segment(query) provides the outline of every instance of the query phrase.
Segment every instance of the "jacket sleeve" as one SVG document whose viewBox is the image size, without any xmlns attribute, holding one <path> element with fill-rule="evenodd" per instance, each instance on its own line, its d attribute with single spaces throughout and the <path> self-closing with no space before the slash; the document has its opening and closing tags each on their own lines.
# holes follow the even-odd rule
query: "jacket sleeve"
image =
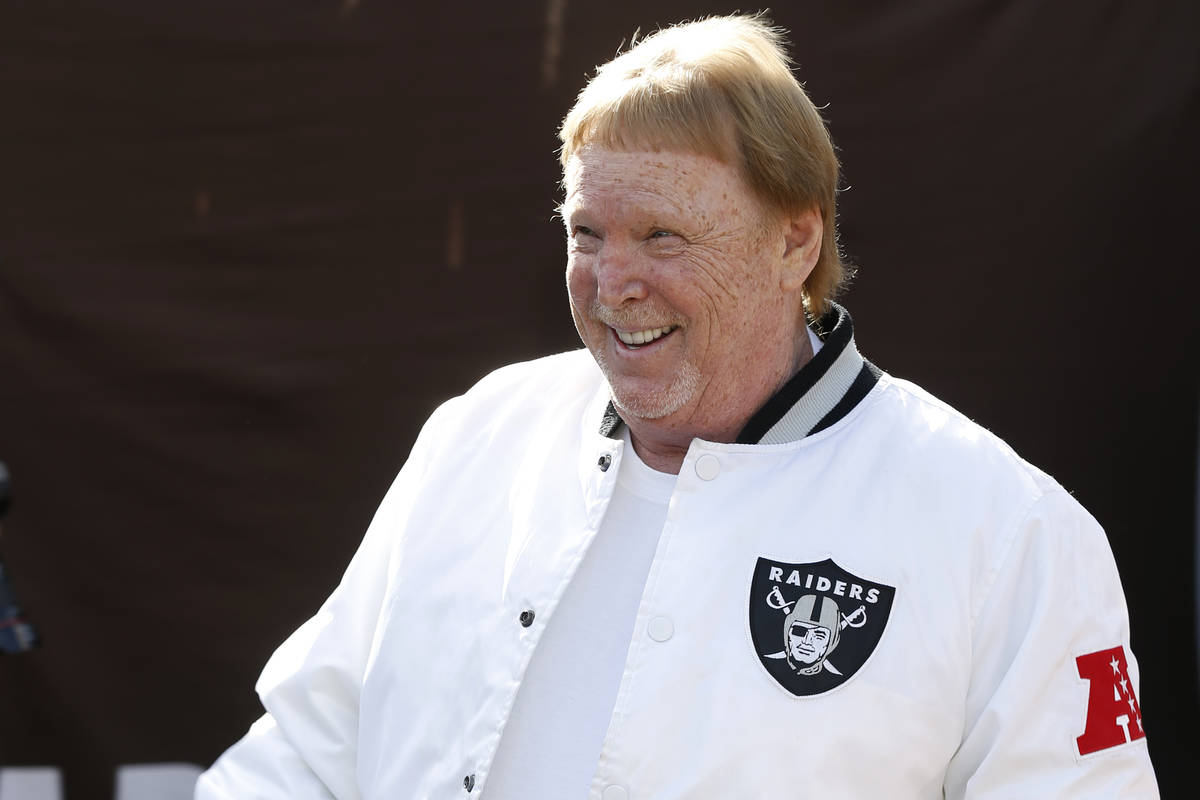
<svg viewBox="0 0 1200 800">
<path fill-rule="evenodd" d="M 1130 649 L 1128 615 L 1116 567 L 1103 529 L 1070 495 L 1056 487 L 1035 501 L 1003 545 L 995 566 L 985 571 L 973 616 L 971 681 L 967 696 L 963 739 L 945 774 L 945 796 L 954 800 L 987 800 L 1018 797 L 1093 798 L 1157 798 L 1158 793 L 1137 703 L 1138 666 Z"/>
<path fill-rule="evenodd" d="M 332 800 L 333 795 L 308 766 L 295 747 L 288 743 L 271 714 L 266 714 L 252 725 L 245 737 L 227 751 L 216 764 L 199 778 L 194 794 L 195 800 L 271 800 L 284 797 L 294 800 Z"/>
<path fill-rule="evenodd" d="M 378 623 L 386 598 L 394 554 L 402 545 L 403 531 L 433 446 L 435 423 L 444 412 L 445 405 L 427 422 L 406 464 L 387 493 L 338 587 L 313 617 L 296 630 L 271 656 L 255 687 L 267 713 L 198 780 L 195 800 L 356 800 L 360 797 L 356 772 L 358 745 L 359 698 Z"/>
</svg>

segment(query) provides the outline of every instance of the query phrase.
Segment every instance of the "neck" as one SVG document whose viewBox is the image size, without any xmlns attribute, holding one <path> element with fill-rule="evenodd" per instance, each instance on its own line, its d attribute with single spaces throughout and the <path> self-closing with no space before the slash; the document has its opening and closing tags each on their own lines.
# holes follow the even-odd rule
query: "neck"
<svg viewBox="0 0 1200 800">
<path fill-rule="evenodd" d="M 754 413 L 813 357 L 813 350 L 806 325 L 801 327 L 795 340 L 791 345 L 787 359 L 779 362 L 781 366 L 767 374 L 756 392 L 739 391 L 736 397 L 722 397 L 713 405 L 725 409 L 734 409 L 733 413 L 716 414 L 697 422 L 699 415 L 694 409 L 686 415 L 674 414 L 664 419 L 646 419 L 627 414 L 622 408 L 621 415 L 628 427 L 635 451 L 645 464 L 658 471 L 678 475 L 692 441 L 698 438 L 714 442 L 733 442 Z"/>
</svg>

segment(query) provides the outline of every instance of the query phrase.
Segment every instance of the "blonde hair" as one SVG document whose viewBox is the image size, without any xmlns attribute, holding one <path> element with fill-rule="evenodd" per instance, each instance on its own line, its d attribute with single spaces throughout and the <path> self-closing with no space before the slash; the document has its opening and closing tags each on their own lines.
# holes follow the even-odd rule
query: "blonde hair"
<svg viewBox="0 0 1200 800">
<path fill-rule="evenodd" d="M 771 25 L 762 15 L 714 17 L 658 30 L 598 69 L 560 126 L 560 158 L 564 171 L 570 158 L 588 143 L 617 149 L 667 149 L 706 155 L 737 167 L 750 190 L 766 208 L 791 216 L 816 207 L 824 221 L 823 240 L 818 260 L 804 287 L 805 309 L 814 320 L 820 318 L 849 275 L 836 242 L 836 188 L 839 166 L 830 135 L 821 116 L 791 71 L 784 31 Z"/>
</svg>

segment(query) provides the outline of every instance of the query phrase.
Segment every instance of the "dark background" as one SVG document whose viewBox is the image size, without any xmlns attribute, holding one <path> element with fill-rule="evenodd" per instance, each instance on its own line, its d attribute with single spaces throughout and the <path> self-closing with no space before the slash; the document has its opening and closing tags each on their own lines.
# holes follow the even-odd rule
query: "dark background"
<svg viewBox="0 0 1200 800">
<path fill-rule="evenodd" d="M 0 658 L 0 765 L 58 765 L 65 771 L 67 800 L 109 799 L 118 763 L 212 761 L 260 712 L 251 686 L 267 656 L 330 592 L 427 413 L 496 365 L 577 346 L 563 289 L 554 129 L 588 74 L 634 31 L 735 6 L 669 1 L 396 4 L 358 0 L 210 0 L 194 4 L 149 0 L 44 1 L 0 6 L 0 457 L 14 472 L 15 502 L 1 547 L 25 607 L 46 641 L 39 653 Z M 791 31 L 800 76 L 828 117 L 844 163 L 840 240 L 860 272 L 847 298 L 865 354 L 891 373 L 915 380 L 999 434 L 1074 492 L 1108 530 L 1128 595 L 1150 751 L 1167 798 L 1192 785 L 1198 741 L 1194 557 L 1198 390 L 1195 257 L 1200 7 L 1189 0 L 811 2 L 779 5 L 772 16 Z"/>
</svg>

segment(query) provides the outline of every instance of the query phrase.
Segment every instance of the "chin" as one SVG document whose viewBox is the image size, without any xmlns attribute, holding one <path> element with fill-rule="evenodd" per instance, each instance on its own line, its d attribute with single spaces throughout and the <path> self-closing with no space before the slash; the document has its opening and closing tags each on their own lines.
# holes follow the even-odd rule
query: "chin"
<svg viewBox="0 0 1200 800">
<path fill-rule="evenodd" d="M 620 392 L 614 391 L 613 396 L 614 402 L 623 415 L 648 420 L 658 420 L 669 416 L 679 410 L 682 404 L 671 402 L 669 398 L 663 399 L 637 394 L 624 394 Z"/>
<path fill-rule="evenodd" d="M 600 365 L 609 384 L 615 403 L 621 411 L 638 418 L 648 420 L 657 420 L 669 417 L 679 411 L 695 398 L 700 384 L 700 374 L 690 363 L 685 363 L 667 384 L 654 387 L 634 386 L 635 382 L 612 374 L 601 359 Z"/>
</svg>

